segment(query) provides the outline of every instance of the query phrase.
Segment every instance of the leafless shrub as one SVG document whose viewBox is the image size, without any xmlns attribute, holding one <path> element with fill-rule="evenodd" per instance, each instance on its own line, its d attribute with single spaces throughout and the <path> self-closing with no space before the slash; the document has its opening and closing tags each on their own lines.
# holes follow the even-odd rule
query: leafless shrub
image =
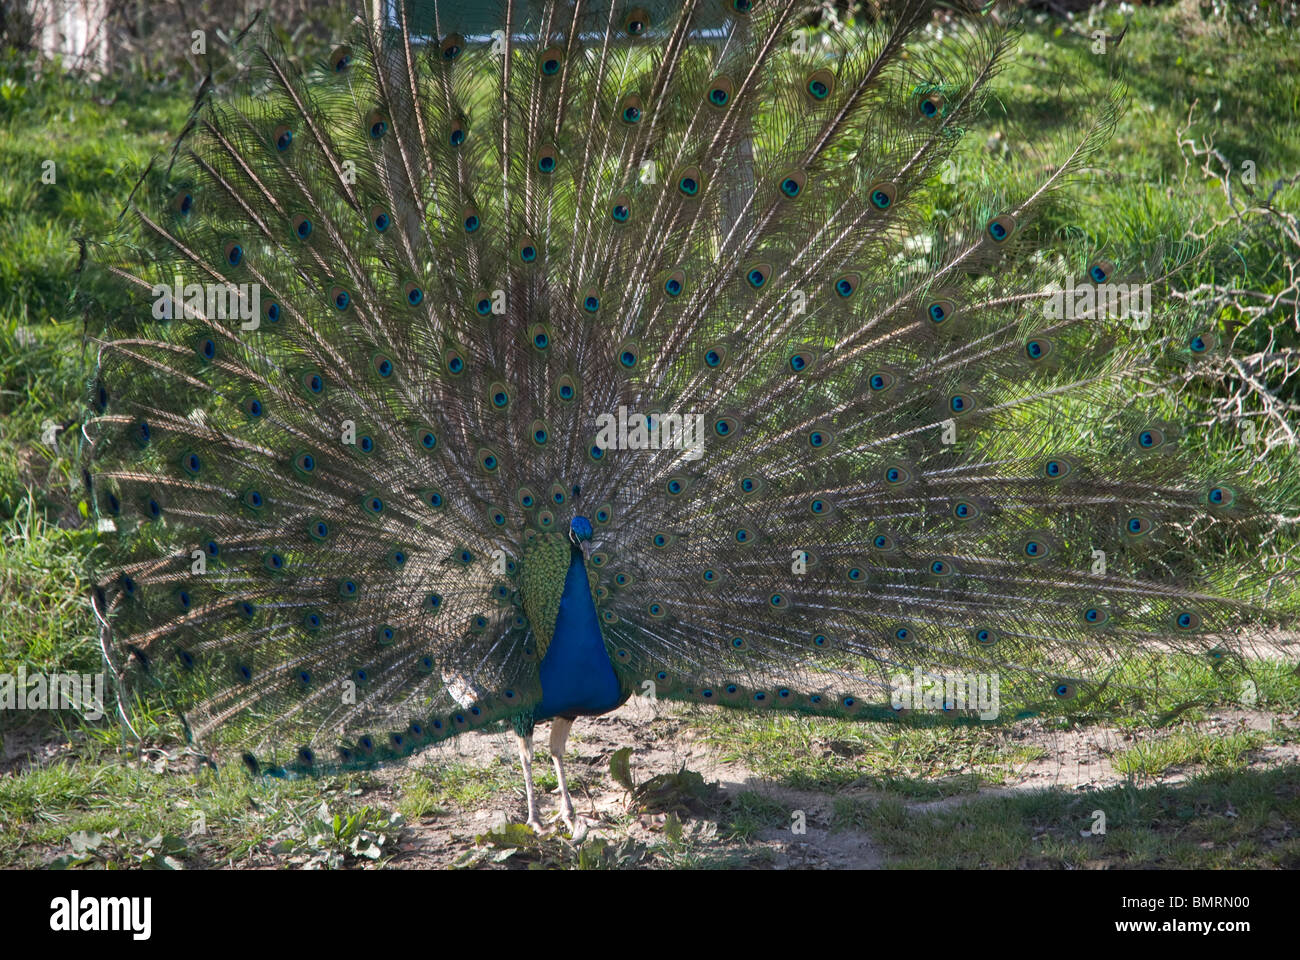
<svg viewBox="0 0 1300 960">
<path fill-rule="evenodd" d="M 1257 460 L 1265 459 L 1278 447 L 1295 448 L 1298 428 L 1297 375 L 1300 370 L 1300 223 L 1297 213 L 1285 208 L 1289 190 L 1300 182 L 1300 172 L 1256 184 L 1251 166 L 1238 171 L 1216 146 L 1210 132 L 1197 139 L 1190 134 L 1196 102 L 1176 135 L 1184 161 L 1183 185 L 1198 174 L 1203 184 L 1222 193 L 1223 209 L 1196 215 L 1186 228 L 1185 239 L 1208 244 L 1228 238 L 1268 254 L 1269 262 L 1254 266 L 1254 283 L 1247 274 L 1221 282 L 1203 282 L 1186 289 L 1171 291 L 1171 296 L 1207 318 L 1223 318 L 1232 349 L 1221 353 L 1203 373 L 1214 381 L 1217 389 L 1207 398 L 1214 422 L 1254 423 L 1259 441 Z"/>
</svg>

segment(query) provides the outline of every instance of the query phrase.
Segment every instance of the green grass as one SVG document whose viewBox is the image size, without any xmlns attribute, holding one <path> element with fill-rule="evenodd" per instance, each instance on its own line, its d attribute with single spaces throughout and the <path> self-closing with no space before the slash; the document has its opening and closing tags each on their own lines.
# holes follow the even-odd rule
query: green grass
<svg viewBox="0 0 1300 960">
<path fill-rule="evenodd" d="M 219 866 L 244 862 L 255 849 L 264 852 L 281 838 L 300 832 L 325 802 L 332 813 L 346 813 L 362 806 L 354 797 L 365 790 L 366 778 L 360 775 L 319 781 L 260 782 L 234 768 L 187 774 L 154 762 L 140 763 L 113 752 L 80 751 L 47 766 L 32 767 L 19 776 L 0 777 L 0 818 L 6 825 L 0 833 L 0 867 L 40 865 L 72 851 L 78 834 L 113 835 L 91 860 L 102 865 L 132 865 L 148 850 L 149 841 L 158 835 L 184 838 L 187 849 L 182 861 L 191 866 Z"/>
<path fill-rule="evenodd" d="M 1040 747 L 1016 744 L 989 731 L 969 728 L 897 729 L 830 718 L 748 716 L 735 711 L 702 711 L 693 718 L 703 731 L 704 739 L 717 747 L 723 760 L 742 762 L 762 776 L 794 788 L 831 791 L 848 786 L 871 786 L 912 796 L 933 798 L 971 792 L 981 783 L 1000 784 L 1014 767 L 1043 756 Z"/>
<path fill-rule="evenodd" d="M 0 233 L 0 669 L 10 673 L 21 663 L 31 670 L 93 670 L 100 662 L 79 573 L 94 543 L 94 532 L 83 526 L 73 486 L 81 401 L 92 358 L 82 354 L 80 325 L 68 315 L 68 301 L 78 256 L 77 236 L 110 234 L 139 169 L 170 144 L 189 107 L 185 90 L 111 81 L 91 85 L 51 69 L 37 79 L 6 54 L 0 54 L 0 219 L 6 226 Z M 47 160 L 54 160 L 53 183 L 41 182 Z"/>
<path fill-rule="evenodd" d="M 728 813 L 727 831 L 731 838 L 744 841 L 752 840 L 762 829 L 769 828 L 790 826 L 790 812 L 785 805 L 767 796 L 751 791 L 742 791 L 733 798 Z"/>
<path fill-rule="evenodd" d="M 1247 766 L 1251 751 L 1278 737 L 1256 732 L 1222 734 L 1188 729 L 1115 755 L 1130 777 L 1128 784 L 1094 791 L 1051 789 L 981 797 L 931 778 L 971 756 L 970 746 L 940 743 L 877 746 L 848 757 L 867 771 L 894 764 L 918 779 L 858 776 L 850 769 L 808 771 L 797 756 L 811 744 L 774 717 L 729 730 L 738 758 L 761 761 L 773 779 L 829 795 L 832 830 L 862 829 L 879 849 L 887 866 L 906 868 L 1300 867 L 1300 843 L 1290 826 L 1300 814 L 1300 766 L 1259 770 Z M 321 780 L 257 781 L 235 768 L 194 772 L 190 757 L 164 763 L 155 751 L 142 764 L 114 751 L 82 749 L 59 761 L 0 779 L 0 868 L 62 862 L 75 866 L 154 866 L 165 853 L 185 867 L 332 861 L 333 865 L 365 864 L 346 826 L 352 817 L 387 841 L 376 860 L 394 854 L 401 821 L 436 821 L 452 810 L 473 811 L 503 795 L 514 804 L 522 793 L 521 776 L 507 760 L 479 766 L 460 763 L 411 769 L 399 780 L 395 797 L 365 773 Z M 779 836 L 791 826 L 789 803 L 748 789 L 719 799 L 647 845 L 627 839 L 573 845 L 559 837 L 534 838 L 511 834 L 476 845 L 465 865 L 488 861 L 501 849 L 520 848 L 513 867 L 763 867 L 776 856 L 770 847 L 750 847 L 764 830 Z M 1142 780 L 1177 772 L 1190 774 L 1185 782 L 1147 786 Z M 856 728 L 814 723 L 820 734 L 851 738 Z M 873 738 L 826 741 L 849 753 Z M 1081 838 L 1101 810 L 1107 832 Z M 334 832 L 320 826 L 339 816 Z M 930 809 L 930 801 L 956 798 Z M 375 825 L 394 823 L 386 834 Z"/>
<path fill-rule="evenodd" d="M 1024 724 L 971 727 L 910 728 L 883 724 L 867 725 L 839 719 L 756 715 L 726 710 L 700 711 L 693 715 L 706 740 L 716 745 L 724 759 L 740 761 L 762 775 L 799 789 L 833 789 L 862 784 L 927 799 L 970 792 L 980 785 L 1000 785 L 1024 765 L 1045 756 L 1045 747 L 1039 742 L 1024 743 L 1016 738 Z M 1089 704 L 1079 719 L 1043 718 L 1035 722 L 1048 740 L 1077 727 L 1086 730 L 1093 724 L 1110 739 L 1134 735 L 1142 742 L 1111 761 L 1120 774 L 1153 776 L 1174 765 L 1199 764 L 1210 770 L 1237 763 L 1269 738 L 1254 732 L 1225 736 L 1193 730 L 1212 708 L 1241 706 L 1244 680 L 1250 679 L 1251 705 L 1286 717 L 1300 701 L 1300 677 L 1289 663 L 1267 660 L 1251 662 L 1249 677 L 1224 667 L 1217 671 L 1195 657 L 1136 657 L 1112 678 L 1112 687 Z M 1167 738 L 1169 724 L 1177 724 L 1182 732 Z M 1165 690 L 1177 690 L 1178 697 L 1167 696 Z"/>
<path fill-rule="evenodd" d="M 1139 743 L 1112 759 L 1112 765 L 1121 774 L 1154 778 L 1173 770 L 1194 766 L 1210 771 L 1241 769 L 1247 764 L 1252 754 L 1269 740 L 1266 734 L 1254 731 L 1234 733 L 1226 736 L 1198 731 L 1180 731 L 1170 737 Z"/>
<path fill-rule="evenodd" d="M 399 810 L 409 819 L 441 816 L 449 807 L 474 808 L 504 791 L 513 790 L 522 796 L 524 789 L 522 774 L 517 764 L 503 763 L 487 766 L 471 766 L 461 762 L 435 767 L 422 767 L 411 771 L 402 782 L 402 800 Z M 534 785 L 541 792 L 556 786 L 553 773 L 548 784 L 544 769 L 539 766 L 534 772 Z"/>
<path fill-rule="evenodd" d="M 1082 795 L 1051 790 L 1008 797 L 983 797 L 952 808 L 929 812 L 916 809 L 897 798 L 859 802 L 843 810 L 843 816 L 868 831 L 886 855 L 889 867 L 912 869 L 1154 869 L 1296 869 L 1300 864 L 1300 840 L 1292 826 L 1300 815 L 1300 769 L 1292 766 L 1274 770 L 1221 772 L 1202 776 L 1180 785 L 1139 788 L 1124 786 Z M 1105 835 L 1091 835 L 1099 810 L 1105 815 Z"/>
</svg>

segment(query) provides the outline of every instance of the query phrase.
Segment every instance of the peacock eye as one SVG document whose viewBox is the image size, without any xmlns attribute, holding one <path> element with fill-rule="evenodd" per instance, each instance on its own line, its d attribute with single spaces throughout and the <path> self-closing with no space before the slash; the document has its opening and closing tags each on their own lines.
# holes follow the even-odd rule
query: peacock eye
<svg viewBox="0 0 1300 960">
<path fill-rule="evenodd" d="M 833 73 L 826 69 L 820 69 L 808 75 L 804 79 L 802 89 L 809 102 L 814 105 L 821 104 L 829 99 L 833 91 L 835 82 Z"/>
<path fill-rule="evenodd" d="M 797 199 L 803 192 L 806 181 L 806 175 L 801 171 L 791 171 L 779 180 L 779 194 L 786 199 Z"/>
<path fill-rule="evenodd" d="M 733 100 L 735 88 L 734 83 L 729 76 L 719 76 L 709 85 L 707 96 L 708 103 L 714 107 L 724 108 Z"/>
<path fill-rule="evenodd" d="M 641 37 L 647 30 L 650 24 L 650 16 L 643 7 L 636 7 L 626 14 L 623 21 L 624 29 L 631 37 Z"/>
<path fill-rule="evenodd" d="M 629 94 L 620 101 L 618 111 L 621 120 L 625 125 L 632 126 L 640 123 L 643 118 L 643 102 L 637 94 Z"/>
<path fill-rule="evenodd" d="M 882 212 L 891 208 L 895 202 L 898 190 L 897 186 L 891 182 L 879 182 L 868 189 L 868 197 L 871 204 L 875 209 Z"/>
<path fill-rule="evenodd" d="M 1015 218 L 1009 214 L 1003 214 L 990 220 L 986 226 L 986 237 L 995 244 L 1002 244 L 1014 234 L 1017 224 Z"/>
<path fill-rule="evenodd" d="M 555 76 L 560 72 L 564 57 L 564 49 L 557 45 L 549 47 L 540 54 L 537 62 L 543 77 L 549 78 Z"/>
<path fill-rule="evenodd" d="M 680 195 L 688 199 L 695 198 L 699 195 L 704 185 L 704 176 L 699 167 L 693 165 L 679 169 L 675 175 L 676 186 Z"/>
<path fill-rule="evenodd" d="M 380 140 L 388 133 L 389 127 L 389 121 L 387 116 L 383 113 L 379 111 L 372 111 L 365 119 L 365 127 L 370 138 L 374 140 Z"/>
<path fill-rule="evenodd" d="M 444 38 L 440 45 L 440 55 L 443 61 L 449 63 L 453 62 L 459 58 L 463 50 L 464 43 L 464 39 L 458 34 L 453 33 Z"/>
</svg>

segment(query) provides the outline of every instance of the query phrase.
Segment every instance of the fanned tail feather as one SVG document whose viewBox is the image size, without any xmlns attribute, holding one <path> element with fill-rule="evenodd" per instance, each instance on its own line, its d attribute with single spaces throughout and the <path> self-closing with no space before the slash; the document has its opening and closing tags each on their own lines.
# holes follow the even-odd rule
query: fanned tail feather
<svg viewBox="0 0 1300 960">
<path fill-rule="evenodd" d="M 1040 182 L 948 190 L 938 174 L 990 108 L 990 86 L 1016 47 L 1014 29 L 976 11 L 953 12 L 942 34 L 929 30 L 939 4 L 904 0 L 825 48 L 793 43 L 804 21 L 795 5 L 692 0 L 679 4 L 507 3 L 497 43 L 479 43 L 442 7 L 425 23 L 400 3 L 395 24 L 364 27 L 301 75 L 262 27 L 243 38 L 239 79 L 207 86 L 170 168 L 145 177 L 154 196 L 130 203 L 124 236 L 94 249 L 82 283 L 99 353 L 86 436 L 86 482 L 111 542 L 93 597 L 107 657 L 123 687 L 166 691 L 196 736 L 240 749 L 254 768 L 314 770 L 393 759 L 464 730 L 515 720 L 540 702 L 538 637 L 520 599 L 520 561 L 535 539 L 582 513 L 594 522 L 593 585 L 607 646 L 626 693 L 651 680 L 658 697 L 818 714 L 947 723 L 982 719 L 962 703 L 928 715 L 896 708 L 899 676 L 998 675 L 1003 719 L 1081 706 L 1128 684 L 1125 667 L 1152 652 L 1230 657 L 1229 634 L 1267 623 L 1269 573 L 1238 574 L 1213 551 L 1230 538 L 1258 538 L 1270 519 L 1268 493 L 1251 490 L 1248 466 L 1212 468 L 1162 398 L 1180 373 L 1219 346 L 1208 324 L 1167 309 L 1144 338 L 1101 309 L 1048 317 L 1053 283 L 1103 284 L 1159 275 L 1081 248 L 1070 263 L 1041 256 L 1040 214 L 1080 191 L 1123 106 L 1122 86 L 1098 91 L 1071 143 L 1044 145 Z M 607 442 L 621 421 L 632 443 Z"/>
</svg>

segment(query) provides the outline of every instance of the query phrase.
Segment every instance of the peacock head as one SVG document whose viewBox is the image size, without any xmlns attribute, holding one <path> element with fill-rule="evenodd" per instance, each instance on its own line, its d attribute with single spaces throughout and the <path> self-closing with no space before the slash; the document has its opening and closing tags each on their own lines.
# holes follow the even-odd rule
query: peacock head
<svg viewBox="0 0 1300 960">
<path fill-rule="evenodd" d="M 586 516 L 573 516 L 570 524 L 569 537 L 572 544 L 580 546 L 591 541 L 594 533 L 592 523 Z"/>
<path fill-rule="evenodd" d="M 573 548 L 581 552 L 584 562 L 590 559 L 592 548 L 593 526 L 587 517 L 578 515 L 573 517 L 570 524 L 569 538 Z"/>
</svg>

